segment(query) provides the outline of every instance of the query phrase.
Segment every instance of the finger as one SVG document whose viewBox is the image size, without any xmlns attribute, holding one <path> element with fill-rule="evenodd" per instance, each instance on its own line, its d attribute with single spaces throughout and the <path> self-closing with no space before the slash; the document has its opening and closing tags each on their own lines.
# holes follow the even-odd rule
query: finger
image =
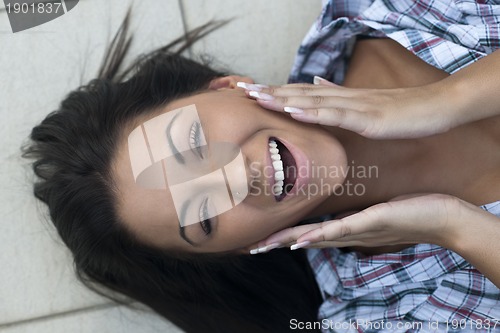
<svg viewBox="0 0 500 333">
<path fill-rule="evenodd" d="M 340 107 L 334 108 L 326 108 L 306 109 L 301 112 L 290 112 L 292 118 L 301 122 L 312 123 L 343 128 L 360 134 L 366 136 L 370 136 L 379 121 L 378 114 L 374 113 L 368 113 Z"/>
<path fill-rule="evenodd" d="M 310 224 L 306 225 L 302 225 L 284 229 L 275 233 L 271 235 L 265 240 L 265 245 L 275 243 L 285 244 L 292 243 L 296 242 L 297 238 L 303 234 L 308 232 L 317 228 L 319 226 L 316 224 Z"/>
<path fill-rule="evenodd" d="M 270 87 L 266 89 L 262 89 L 261 93 L 262 92 L 276 97 L 295 96 L 313 96 L 317 95 L 328 96 L 344 96 L 347 94 L 342 90 L 336 87 L 320 85 L 314 85 L 308 84 L 306 85 L 289 85 L 278 87 Z"/>
<path fill-rule="evenodd" d="M 256 98 L 250 95 L 250 90 L 244 90 L 245 95 L 249 98 L 252 99 L 254 99 L 255 101 Z"/>
<path fill-rule="evenodd" d="M 374 237 L 370 237 L 366 239 L 357 239 L 354 237 L 346 237 L 346 239 L 343 238 L 338 240 L 332 241 L 323 241 L 311 243 L 306 244 L 297 248 L 329 248 L 336 247 L 334 248 L 353 247 L 363 247 L 367 248 L 378 247 L 388 245 L 383 242 L 378 242 L 374 240 Z"/>
<path fill-rule="evenodd" d="M 346 88 L 332 84 L 333 85 L 315 85 L 307 84 L 287 85 L 275 87 L 263 88 L 259 90 L 254 90 L 257 92 L 278 97 L 307 96 L 314 96 L 318 95 L 325 96 L 337 96 L 351 98 L 358 98 L 364 96 L 367 90 L 365 89 Z"/>
<path fill-rule="evenodd" d="M 304 248 L 339 248 L 361 246 L 366 246 L 365 242 L 358 240 L 352 240 L 350 241 L 325 241 L 313 243 L 311 243 L 303 247 Z"/>
<path fill-rule="evenodd" d="M 262 240 L 250 247 L 253 252 L 258 253 L 266 252 L 270 250 L 269 246 L 274 245 L 281 247 L 294 244 L 297 238 L 308 231 L 316 228 L 315 224 L 309 225 L 303 225 L 290 228 L 284 229 L 268 236 L 266 239 Z"/>
<path fill-rule="evenodd" d="M 341 109 L 362 110 L 366 109 L 366 106 L 362 99 L 354 98 L 348 98 L 336 96 L 310 95 L 312 96 L 281 96 L 277 97 L 273 95 L 264 94 L 264 93 L 251 91 L 249 94 L 254 97 L 256 97 L 257 102 L 263 107 L 271 110 L 280 111 L 284 111 L 284 107 L 292 107 L 302 109 L 322 109 L 337 108 Z"/>
<path fill-rule="evenodd" d="M 314 243 L 325 241 L 334 241 L 368 232 L 374 227 L 379 219 L 379 215 L 370 213 L 368 209 L 341 219 L 337 220 L 326 221 L 318 224 L 318 228 L 307 232 L 297 238 L 297 243 L 300 243 L 308 241 Z M 350 241 L 353 238 L 349 238 Z"/>
<path fill-rule="evenodd" d="M 278 86 L 270 86 L 259 84 L 252 84 L 244 82 L 237 82 L 236 86 L 241 89 L 243 89 L 248 92 L 253 91 L 275 96 L 313 96 L 319 94 L 327 96 L 338 96 L 353 97 L 365 95 L 368 89 L 364 89 L 346 88 L 335 84 L 319 77 L 315 77 L 315 79 L 318 83 L 311 84 L 305 83 L 297 83 Z"/>
<path fill-rule="evenodd" d="M 305 87 L 311 87 L 311 84 L 309 83 L 290 83 L 292 84 L 287 84 L 279 86 L 274 86 L 271 88 L 288 88 Z"/>
<path fill-rule="evenodd" d="M 267 94 L 268 92 L 277 90 L 283 87 L 294 88 L 298 88 L 302 87 L 311 86 L 311 84 L 304 83 L 300 83 L 290 84 L 279 86 L 272 86 L 260 84 L 252 84 L 245 82 L 237 82 L 235 87 L 243 89 L 246 91 L 258 91 L 256 92 L 265 91 Z"/>
</svg>

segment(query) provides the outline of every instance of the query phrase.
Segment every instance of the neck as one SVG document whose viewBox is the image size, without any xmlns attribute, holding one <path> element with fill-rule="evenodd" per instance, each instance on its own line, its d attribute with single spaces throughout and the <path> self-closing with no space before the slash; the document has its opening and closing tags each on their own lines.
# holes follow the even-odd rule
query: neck
<svg viewBox="0 0 500 333">
<path fill-rule="evenodd" d="M 482 173 L 478 168 L 478 163 L 481 159 L 477 151 L 478 143 L 473 140 L 464 141 L 464 138 L 478 137 L 477 126 L 470 125 L 458 128 L 447 133 L 422 139 L 394 140 L 370 140 L 354 133 L 341 129 L 331 127 L 327 129 L 338 139 L 345 149 L 347 157 L 347 169 L 342 171 L 346 177 L 343 185 L 339 188 L 309 215 L 310 218 L 327 214 L 361 210 L 378 203 L 386 202 L 400 195 L 422 193 L 442 193 L 456 196 L 475 204 L 483 204 L 498 200 L 498 193 L 491 193 L 490 197 L 486 197 L 478 184 L 478 175 Z"/>
</svg>

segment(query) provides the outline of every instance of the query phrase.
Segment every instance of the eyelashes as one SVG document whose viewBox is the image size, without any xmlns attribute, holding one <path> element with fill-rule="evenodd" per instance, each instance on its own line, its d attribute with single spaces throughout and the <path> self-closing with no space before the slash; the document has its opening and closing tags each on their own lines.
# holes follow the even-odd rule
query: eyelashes
<svg viewBox="0 0 500 333">
<path fill-rule="evenodd" d="M 201 141 L 201 137 L 202 133 L 201 124 L 199 121 L 194 121 L 190 129 L 189 136 L 189 143 L 191 150 L 201 159 L 205 159 L 202 152 Z M 209 198 L 208 196 L 203 199 L 199 209 L 199 220 L 202 228 L 204 232 L 207 237 L 212 231 L 212 222 L 209 216 Z"/>
<path fill-rule="evenodd" d="M 208 217 L 208 202 L 209 198 L 207 196 L 203 201 L 200 207 L 199 214 L 199 218 L 202 228 L 206 235 L 210 234 L 212 230 L 212 225 L 211 221 Z"/>
<path fill-rule="evenodd" d="M 196 121 L 192 124 L 189 135 L 189 145 L 193 152 L 197 152 L 195 153 L 202 159 L 204 158 L 202 153 L 201 144 L 201 126 L 200 122 Z"/>
</svg>

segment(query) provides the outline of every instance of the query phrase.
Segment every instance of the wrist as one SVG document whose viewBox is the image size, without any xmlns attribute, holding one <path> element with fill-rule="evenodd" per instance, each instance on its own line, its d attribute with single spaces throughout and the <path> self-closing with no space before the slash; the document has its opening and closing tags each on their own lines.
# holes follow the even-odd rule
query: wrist
<svg viewBox="0 0 500 333">
<path fill-rule="evenodd" d="M 457 205 L 454 212 L 450 217 L 448 234 L 444 238 L 440 245 L 453 251 L 463 256 L 468 256 L 474 249 L 478 242 L 482 242 L 481 237 L 481 232 L 478 233 L 478 230 L 487 230 L 490 223 L 490 218 L 494 216 L 484 211 L 480 208 L 460 199 L 457 199 Z"/>
<path fill-rule="evenodd" d="M 451 76 L 439 82 L 438 81 L 436 90 L 439 96 L 440 104 L 444 114 L 447 117 L 450 129 L 472 121 L 475 114 L 471 110 L 471 106 L 474 102 L 474 98 L 473 89 L 470 89 L 468 80 L 460 79 Z"/>
<path fill-rule="evenodd" d="M 450 249 L 456 252 L 463 245 L 469 231 L 467 222 L 468 220 L 469 211 L 468 203 L 462 200 L 452 196 L 447 196 L 443 200 L 444 211 L 440 215 L 442 219 L 438 222 L 441 227 L 440 227 L 438 232 L 432 235 L 432 240 L 430 243 L 436 244 L 442 247 Z"/>
</svg>

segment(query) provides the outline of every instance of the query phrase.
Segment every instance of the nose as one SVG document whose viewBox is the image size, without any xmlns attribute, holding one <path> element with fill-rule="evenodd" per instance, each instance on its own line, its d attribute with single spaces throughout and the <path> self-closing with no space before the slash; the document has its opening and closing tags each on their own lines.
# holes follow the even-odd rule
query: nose
<svg viewBox="0 0 500 333">
<path fill-rule="evenodd" d="M 241 150 L 240 149 L 238 155 L 229 163 L 225 166 L 223 168 L 224 171 L 226 184 L 228 185 L 229 191 L 232 197 L 233 202 L 233 206 L 235 206 L 242 202 L 248 195 L 249 181 L 247 170 L 247 164 L 245 163 L 246 159 L 245 159 Z"/>
<path fill-rule="evenodd" d="M 231 161 L 220 168 L 209 173 L 184 182 L 169 186 L 176 209 L 183 207 L 183 203 L 197 198 L 207 198 L 216 215 L 221 214 L 233 208 L 244 200 L 248 194 L 248 188 L 246 167 L 243 155 L 240 150 L 238 155 Z M 195 216 L 193 220 L 195 222 L 199 220 Z M 178 215 L 185 215 L 178 210 Z"/>
</svg>

